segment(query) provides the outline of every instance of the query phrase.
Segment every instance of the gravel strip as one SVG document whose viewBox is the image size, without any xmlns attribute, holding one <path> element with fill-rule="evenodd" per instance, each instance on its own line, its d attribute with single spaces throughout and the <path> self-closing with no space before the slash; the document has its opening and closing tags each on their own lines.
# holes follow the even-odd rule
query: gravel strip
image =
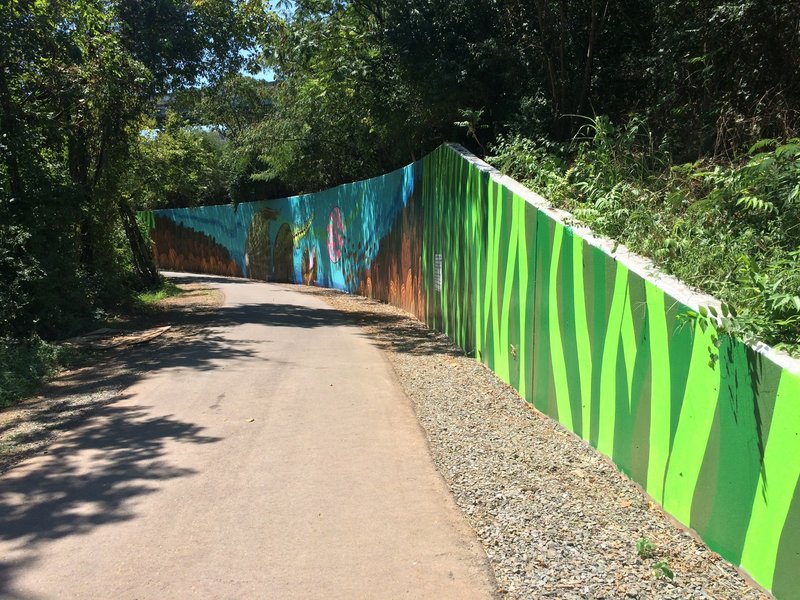
<svg viewBox="0 0 800 600">
<path fill-rule="evenodd" d="M 427 434 L 432 458 L 483 544 L 498 583 L 498 592 L 506 598 L 707 598 L 754 599 L 771 597 L 675 522 L 635 484 L 620 473 L 611 462 L 559 424 L 534 410 L 512 389 L 481 364 L 464 356 L 445 336 L 431 331 L 403 310 L 382 303 L 329 290 L 300 286 L 304 291 L 319 296 L 335 308 L 351 315 L 377 345 L 384 349 Z M 652 544 L 650 556 L 640 557 L 636 541 L 643 539 Z"/>
</svg>

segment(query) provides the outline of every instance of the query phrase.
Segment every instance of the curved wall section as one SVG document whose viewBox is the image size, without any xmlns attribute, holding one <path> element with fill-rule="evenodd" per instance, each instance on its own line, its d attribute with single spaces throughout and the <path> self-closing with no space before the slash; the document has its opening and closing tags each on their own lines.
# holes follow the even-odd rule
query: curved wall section
<svg viewBox="0 0 800 600">
<path fill-rule="evenodd" d="M 681 522 L 697 531 L 710 547 L 743 568 L 780 598 L 798 597 L 800 587 L 800 373 L 797 362 L 763 349 L 756 350 L 717 332 L 712 323 L 701 326 L 688 317 L 688 311 L 715 302 L 656 272 L 647 262 L 585 230 L 568 225 L 570 216 L 550 209 L 542 199 L 456 146 L 443 146 L 420 161 L 389 174 L 310 195 L 249 204 L 154 211 L 143 216 L 150 224 L 160 267 L 320 285 L 358 293 L 398 305 L 444 333 L 514 387 L 529 402 L 596 447 Z"/>
</svg>

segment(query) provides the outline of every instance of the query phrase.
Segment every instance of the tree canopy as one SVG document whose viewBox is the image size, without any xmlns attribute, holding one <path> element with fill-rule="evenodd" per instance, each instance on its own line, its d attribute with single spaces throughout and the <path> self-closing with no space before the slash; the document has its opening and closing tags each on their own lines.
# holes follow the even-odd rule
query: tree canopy
<svg viewBox="0 0 800 600">
<path fill-rule="evenodd" d="M 5 331 L 53 333 L 63 331 L 83 315 L 123 293 L 133 275 L 148 283 L 157 278 L 148 249 L 135 222 L 130 191 L 121 188 L 131 147 L 135 146 L 146 116 L 152 113 L 157 98 L 190 86 L 218 81 L 246 66 L 268 14 L 260 2 L 244 0 L 145 0 L 138 2 L 99 0 L 11 0 L 0 5 L 0 252 L 4 258 L 0 275 L 3 290 L 11 297 L 0 309 L 0 325 Z M 119 243 L 122 235 L 128 237 L 128 246 Z"/>
</svg>

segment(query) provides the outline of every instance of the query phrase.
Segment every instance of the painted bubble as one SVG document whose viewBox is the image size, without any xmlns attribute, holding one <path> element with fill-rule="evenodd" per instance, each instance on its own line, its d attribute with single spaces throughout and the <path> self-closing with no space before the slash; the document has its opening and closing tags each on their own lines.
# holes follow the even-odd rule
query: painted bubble
<svg viewBox="0 0 800 600">
<path fill-rule="evenodd" d="M 338 207 L 334 207 L 330 214 L 328 229 L 328 250 L 330 259 L 332 263 L 337 263 L 341 258 L 345 240 L 345 228 L 341 212 Z"/>
</svg>

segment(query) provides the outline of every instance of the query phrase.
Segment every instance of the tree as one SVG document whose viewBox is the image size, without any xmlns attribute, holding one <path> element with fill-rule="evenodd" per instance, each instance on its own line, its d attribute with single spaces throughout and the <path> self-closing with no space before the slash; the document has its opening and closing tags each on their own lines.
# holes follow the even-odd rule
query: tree
<svg viewBox="0 0 800 600">
<path fill-rule="evenodd" d="M 119 179 L 130 149 L 138 137 L 143 115 L 151 111 L 158 96 L 201 81 L 217 81 L 229 71 L 247 66 L 247 50 L 252 48 L 265 10 L 259 1 L 207 0 L 199 4 L 182 0 L 144 0 L 137 2 L 97 0 L 53 1 L 11 0 L 0 5 L 0 215 L 3 223 L 24 233 L 4 251 L 7 256 L 18 255 L 20 244 L 35 266 L 27 282 L 19 283 L 20 295 L 33 299 L 14 318 L 16 329 L 56 330 L 73 315 L 112 297 L 114 291 L 127 277 L 124 266 L 129 263 L 143 282 L 154 282 L 158 276 L 136 223 L 129 197 L 119 193 Z M 121 260 L 120 231 L 126 232 L 129 242 L 129 257 Z M 53 282 L 69 291 L 61 296 L 52 292 Z M 170 30 L 170 38 L 158 33 Z"/>
<path fill-rule="evenodd" d="M 190 126 L 171 110 L 167 115 L 165 125 L 161 130 L 149 129 L 139 136 L 131 149 L 124 175 L 120 180 L 118 193 L 125 196 L 140 209 L 169 208 L 223 203 L 229 200 L 226 185 L 229 176 L 224 167 L 224 153 L 228 142 L 215 131 Z"/>
</svg>

